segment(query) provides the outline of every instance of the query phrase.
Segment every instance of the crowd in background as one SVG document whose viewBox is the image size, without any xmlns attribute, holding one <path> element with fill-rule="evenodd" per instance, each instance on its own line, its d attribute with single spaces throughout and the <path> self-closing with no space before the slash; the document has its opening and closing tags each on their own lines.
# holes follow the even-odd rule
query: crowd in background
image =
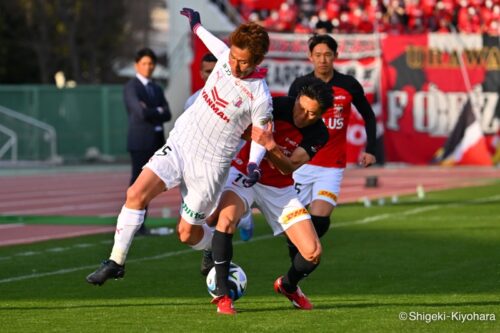
<svg viewBox="0 0 500 333">
<path fill-rule="evenodd" d="M 231 4 L 240 12 L 244 19 L 257 22 L 270 31 L 304 33 L 318 32 L 337 33 L 369 33 L 380 32 L 396 34 L 407 34 L 431 32 L 443 32 L 484 33 L 495 36 L 500 36 L 500 0 L 327 0 L 230 0 Z"/>
</svg>

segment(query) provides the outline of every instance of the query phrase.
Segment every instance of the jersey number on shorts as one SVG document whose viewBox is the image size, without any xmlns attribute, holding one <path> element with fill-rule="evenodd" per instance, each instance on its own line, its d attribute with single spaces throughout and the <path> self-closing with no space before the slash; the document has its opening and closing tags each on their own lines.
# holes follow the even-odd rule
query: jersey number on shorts
<svg viewBox="0 0 500 333">
<path fill-rule="evenodd" d="M 161 151 L 159 151 L 154 155 L 159 156 L 166 156 L 167 154 L 167 150 L 172 151 L 172 149 L 167 145 L 166 145 L 161 148 Z"/>
<path fill-rule="evenodd" d="M 242 182 L 244 177 L 244 175 L 240 173 L 238 173 L 238 174 L 234 180 L 231 182 L 235 185 L 243 186 Z M 239 183 L 241 184 L 238 184 Z"/>
</svg>

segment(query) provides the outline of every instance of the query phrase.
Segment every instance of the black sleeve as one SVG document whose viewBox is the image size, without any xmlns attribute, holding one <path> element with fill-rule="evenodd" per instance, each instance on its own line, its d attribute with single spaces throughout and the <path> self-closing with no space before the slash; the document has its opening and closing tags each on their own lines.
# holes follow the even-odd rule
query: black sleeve
<svg viewBox="0 0 500 333">
<path fill-rule="evenodd" d="M 365 150 L 368 153 L 375 155 L 376 151 L 376 120 L 375 115 L 371 106 L 365 96 L 364 91 L 360 83 L 356 80 L 354 80 L 352 89 L 353 103 L 365 122 L 365 129 L 367 137 L 367 142 Z"/>
<path fill-rule="evenodd" d="M 302 129 L 303 138 L 299 146 L 306 150 L 311 160 L 321 147 L 327 143 L 329 136 L 327 128 L 323 121 L 320 119 L 313 125 L 308 126 Z"/>
<path fill-rule="evenodd" d="M 299 91 L 299 87 L 298 86 L 299 80 L 297 79 L 295 79 L 291 85 L 288 92 L 288 96 L 295 97 L 297 97 Z"/>
</svg>

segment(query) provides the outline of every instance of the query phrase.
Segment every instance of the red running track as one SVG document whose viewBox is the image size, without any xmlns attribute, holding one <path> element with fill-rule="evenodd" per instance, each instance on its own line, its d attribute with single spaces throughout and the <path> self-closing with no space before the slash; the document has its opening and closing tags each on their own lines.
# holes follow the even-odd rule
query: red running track
<svg viewBox="0 0 500 333">
<path fill-rule="evenodd" d="M 74 216 L 97 216 L 104 217 L 117 215 L 123 204 L 130 174 L 126 170 L 110 171 L 103 170 L 94 172 L 73 172 L 19 176 L 0 176 L 0 215 L 51 215 Z M 340 203 L 354 202 L 365 196 L 371 199 L 415 193 L 417 186 L 421 185 L 427 191 L 476 185 L 490 182 L 495 179 L 500 179 L 500 169 L 496 168 L 464 167 L 445 168 L 435 167 L 402 167 L 400 168 L 388 168 L 346 169 L 339 199 Z M 180 201 L 179 191 L 177 188 L 160 195 L 151 202 L 149 212 L 150 216 L 161 217 L 163 213 L 170 212 L 170 216 L 177 217 Z M 367 176 L 378 176 L 378 188 L 365 188 L 365 184 Z"/>
<path fill-rule="evenodd" d="M 0 216 L 56 215 L 65 216 L 117 216 L 123 204 L 129 178 L 129 171 L 122 168 L 109 168 L 90 172 L 86 169 L 45 173 L 26 175 L 0 176 Z M 470 186 L 488 183 L 500 178 L 500 168 L 462 167 L 445 168 L 439 167 L 386 167 L 365 169 L 349 168 L 345 171 L 339 202 L 346 203 L 358 201 L 363 196 L 371 199 L 416 193 L 417 186 L 422 186 L 427 191 Z M 75 229 L 63 227 L 28 226 L 11 224 L 4 225 L 0 233 L 0 246 L 46 240 L 52 238 L 74 237 L 88 234 L 114 231 L 112 227 L 79 226 Z M 150 216 L 159 217 L 163 216 L 178 217 L 180 198 L 179 190 L 177 188 L 160 195 L 151 202 L 149 210 Z M 368 176 L 377 176 L 379 185 L 374 188 L 364 187 Z"/>
</svg>

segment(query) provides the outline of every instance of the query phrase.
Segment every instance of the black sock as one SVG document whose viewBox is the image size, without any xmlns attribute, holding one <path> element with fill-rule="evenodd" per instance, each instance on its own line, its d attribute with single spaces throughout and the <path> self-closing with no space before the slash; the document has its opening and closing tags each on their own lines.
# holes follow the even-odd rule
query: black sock
<svg viewBox="0 0 500 333">
<path fill-rule="evenodd" d="M 329 230 L 330 224 L 330 217 L 328 216 L 319 216 L 311 215 L 311 219 L 313 223 L 315 229 L 318 236 L 318 238 L 320 238 Z"/>
<path fill-rule="evenodd" d="M 231 261 L 233 256 L 233 251 L 232 240 L 233 234 L 225 233 L 215 230 L 212 242 L 212 254 L 214 262 L 216 273 L 216 281 L 219 295 L 230 295 L 228 283 L 229 269 Z"/>
<path fill-rule="evenodd" d="M 291 261 L 292 264 L 293 262 L 295 257 L 299 252 L 297 248 L 292 242 L 289 238 L 285 239 L 287 240 L 288 251 L 289 257 Z"/>
<path fill-rule="evenodd" d="M 292 293 L 296 291 L 299 281 L 306 277 L 315 270 L 319 263 L 315 264 L 313 262 L 305 260 L 300 253 L 297 253 L 290 268 L 288 272 L 284 277 L 282 281 L 282 284 L 286 292 Z"/>
</svg>

